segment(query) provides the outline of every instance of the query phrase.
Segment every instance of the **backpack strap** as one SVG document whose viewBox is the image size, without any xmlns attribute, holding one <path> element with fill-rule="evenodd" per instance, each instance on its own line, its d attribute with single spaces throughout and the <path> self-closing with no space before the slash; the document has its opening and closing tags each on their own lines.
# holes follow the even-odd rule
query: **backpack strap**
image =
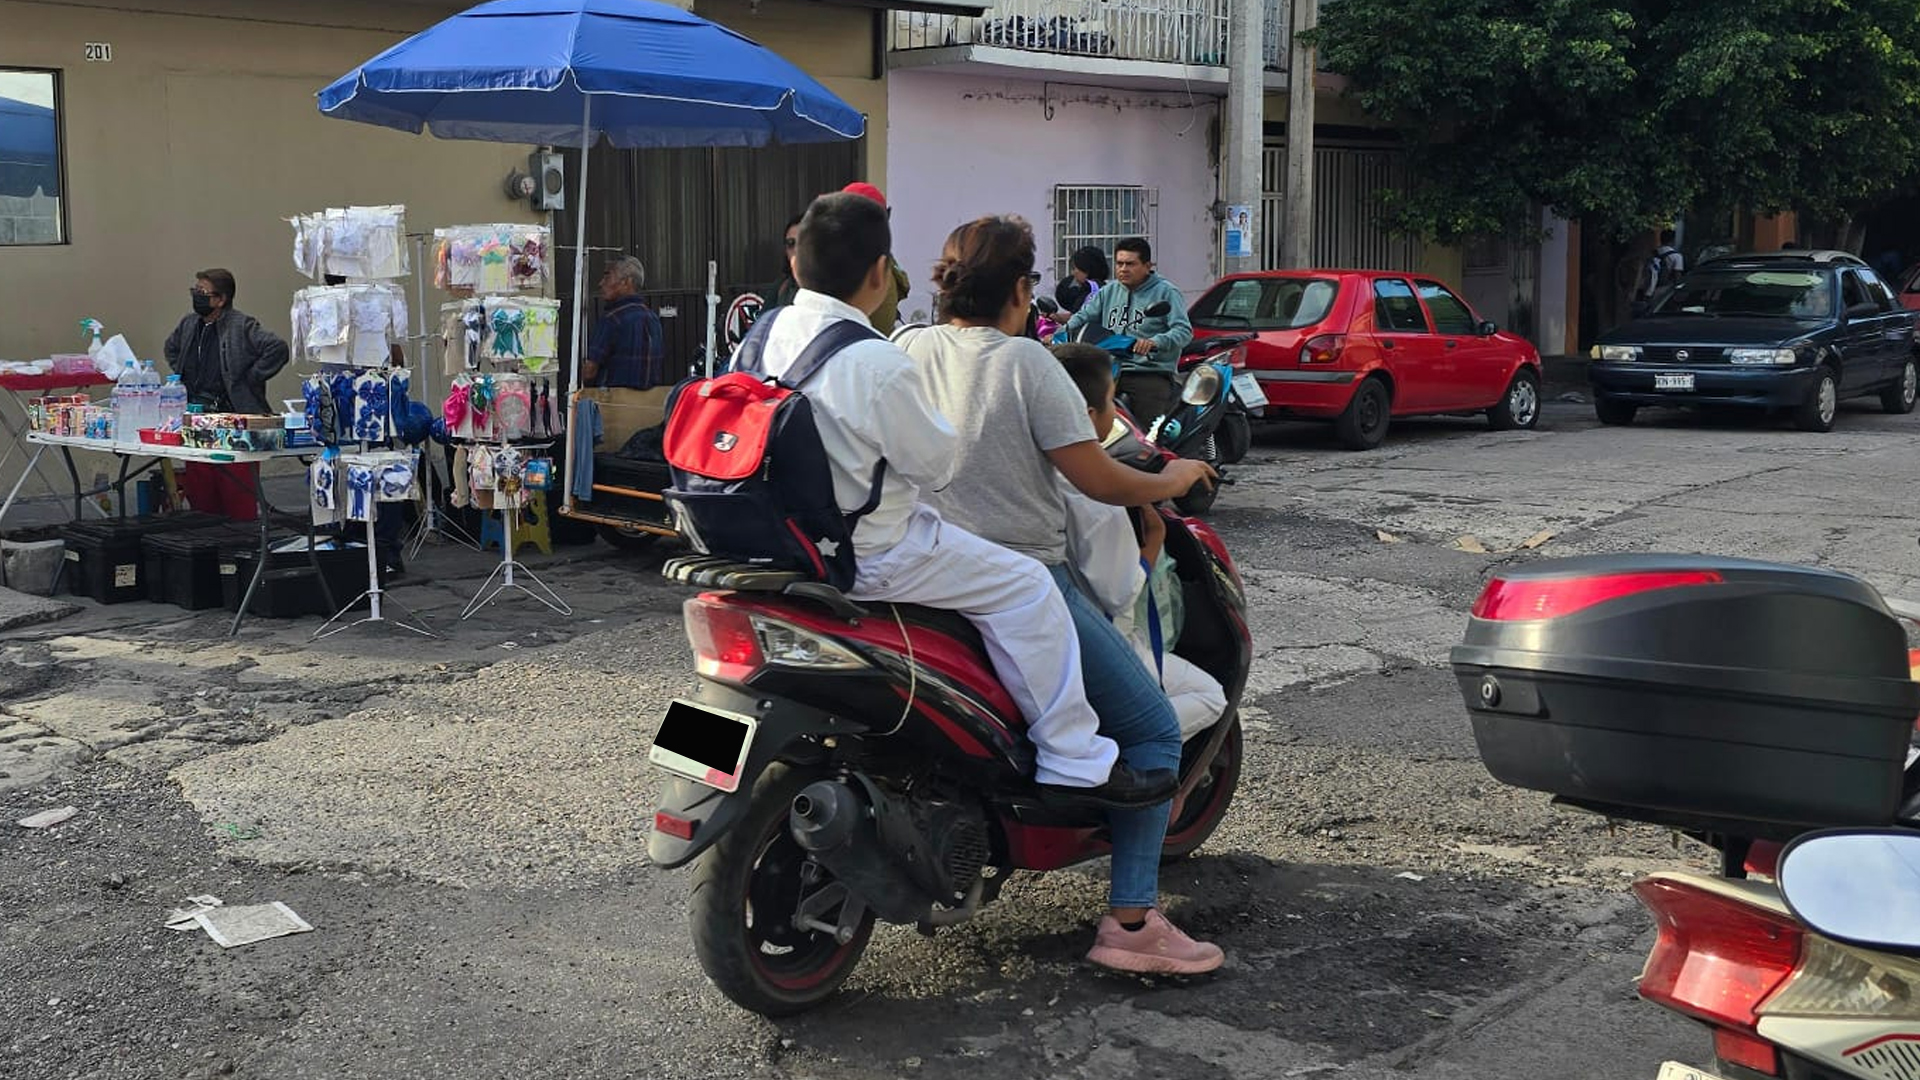
<svg viewBox="0 0 1920 1080">
<path fill-rule="evenodd" d="M 820 370 L 828 360 L 846 348 L 865 340 L 884 340 L 880 334 L 869 326 L 851 320 L 835 319 L 817 334 L 777 381 L 790 390 L 797 390 Z"/>
<path fill-rule="evenodd" d="M 766 340 L 777 317 L 786 309 L 777 308 L 763 313 L 754 321 L 731 357 L 729 371 L 763 375 L 761 359 Z"/>
</svg>

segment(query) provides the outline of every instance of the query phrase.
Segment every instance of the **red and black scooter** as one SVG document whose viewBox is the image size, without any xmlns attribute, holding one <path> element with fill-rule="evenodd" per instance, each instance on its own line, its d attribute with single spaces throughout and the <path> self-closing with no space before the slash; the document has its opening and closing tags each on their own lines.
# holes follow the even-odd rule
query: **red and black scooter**
<svg viewBox="0 0 1920 1080">
<path fill-rule="evenodd" d="M 996 896 L 1013 870 L 1053 871 L 1109 852 L 1104 813 L 1043 802 L 1032 780 L 1034 754 L 1018 710 L 993 673 L 976 630 L 956 613 L 907 605 L 857 604 L 827 585 L 697 555 L 667 563 L 668 578 L 708 589 L 685 603 L 684 618 L 700 681 L 693 697 L 670 704 L 649 757 L 673 775 L 660 798 L 649 846 L 650 860 L 667 870 L 694 863 L 689 918 L 696 954 L 713 983 L 740 1006 L 768 1016 L 795 1014 L 829 999 L 856 964 L 877 921 L 919 926 L 925 933 L 968 919 Z M 1172 860 L 1196 850 L 1226 814 L 1240 774 L 1242 742 L 1237 710 L 1252 656 L 1241 580 L 1220 538 L 1205 523 L 1168 514 L 1166 544 L 1184 589 L 1185 619 L 1175 651 L 1221 681 L 1229 704 L 1220 722 L 1187 740 L 1164 856 Z"/>
</svg>

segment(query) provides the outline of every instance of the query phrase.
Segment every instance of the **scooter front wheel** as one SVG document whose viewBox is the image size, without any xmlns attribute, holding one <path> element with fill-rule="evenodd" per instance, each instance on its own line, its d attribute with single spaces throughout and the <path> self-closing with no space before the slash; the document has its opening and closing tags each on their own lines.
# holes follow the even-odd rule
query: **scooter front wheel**
<svg viewBox="0 0 1920 1080">
<path fill-rule="evenodd" d="M 1240 776 L 1243 754 L 1243 736 L 1239 718 L 1235 714 L 1225 740 L 1209 766 L 1208 772 L 1188 795 L 1177 817 L 1170 822 L 1161 857 L 1162 862 L 1172 862 L 1192 854 L 1211 836 L 1225 816 L 1232 802 Z M 1209 736 L 1202 732 L 1192 740 L 1197 744 Z"/>
<path fill-rule="evenodd" d="M 802 899 L 833 883 L 830 875 L 809 860 L 792 835 L 789 823 L 792 800 L 816 775 L 775 762 L 756 781 L 747 813 L 699 859 L 694 874 L 688 914 L 696 954 L 707 975 L 728 998 L 747 1010 L 773 1018 L 807 1011 L 832 997 L 860 959 L 876 922 L 871 911 L 864 913 L 850 939 L 844 943 L 831 933 L 794 927 L 793 917 Z M 822 921 L 833 922 L 841 916 L 838 907 L 821 913 Z"/>
</svg>

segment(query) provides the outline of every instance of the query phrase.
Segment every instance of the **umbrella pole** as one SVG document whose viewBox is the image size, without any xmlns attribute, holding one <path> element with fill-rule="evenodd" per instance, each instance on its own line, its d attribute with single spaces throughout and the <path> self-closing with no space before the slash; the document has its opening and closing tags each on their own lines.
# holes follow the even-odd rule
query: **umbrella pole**
<svg viewBox="0 0 1920 1080">
<path fill-rule="evenodd" d="M 583 93 L 583 114 L 580 144 L 581 153 L 577 191 L 576 222 L 576 245 L 572 302 L 572 353 L 571 357 L 568 435 L 565 448 L 568 481 L 564 504 L 569 513 L 577 507 L 573 479 L 579 466 L 575 453 L 577 442 L 573 426 L 578 420 L 578 402 L 581 390 L 581 360 L 584 340 L 583 311 L 585 268 L 588 246 L 586 234 L 588 173 L 588 161 L 592 139 L 591 116 L 591 95 Z"/>
</svg>

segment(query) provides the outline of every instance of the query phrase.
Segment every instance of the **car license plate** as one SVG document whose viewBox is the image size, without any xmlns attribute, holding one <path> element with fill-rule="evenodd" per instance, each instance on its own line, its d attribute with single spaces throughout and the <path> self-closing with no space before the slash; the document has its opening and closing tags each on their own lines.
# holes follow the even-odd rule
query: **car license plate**
<svg viewBox="0 0 1920 1080">
<path fill-rule="evenodd" d="M 1655 373 L 1654 378 L 1654 386 L 1655 390 L 1678 391 L 1690 391 L 1694 389 L 1695 379 L 1693 372 L 1685 373 Z"/>
<path fill-rule="evenodd" d="M 1240 372 L 1233 377 L 1232 386 L 1244 406 L 1250 409 L 1264 408 L 1268 404 L 1268 400 L 1254 372 Z"/>
<path fill-rule="evenodd" d="M 1717 1075 L 1677 1061 L 1666 1061 L 1660 1066 L 1656 1080 L 1722 1080 Z"/>
<path fill-rule="evenodd" d="M 742 771 L 759 721 L 752 717 L 676 699 L 669 705 L 649 754 L 650 761 L 668 771 L 725 792 L 735 792 L 740 785 Z"/>
</svg>

